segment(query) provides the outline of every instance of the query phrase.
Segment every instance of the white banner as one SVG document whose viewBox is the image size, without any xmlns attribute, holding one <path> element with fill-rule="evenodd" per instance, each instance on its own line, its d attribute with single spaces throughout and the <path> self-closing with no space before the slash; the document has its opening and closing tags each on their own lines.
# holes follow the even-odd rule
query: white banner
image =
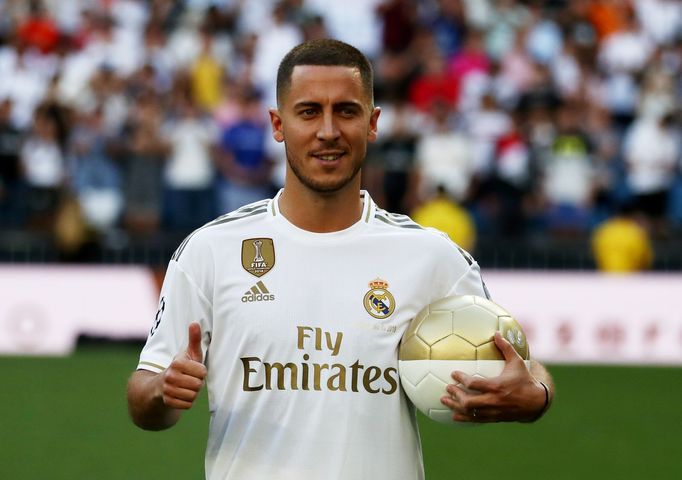
<svg viewBox="0 0 682 480">
<path fill-rule="evenodd" d="M 682 274 L 647 274 L 628 276 L 616 276 L 591 273 L 485 271 L 484 278 L 494 300 L 514 315 L 526 331 L 532 355 L 542 361 L 552 363 L 682 364 Z M 0 354 L 41 355 L 65 355 L 73 352 L 79 334 L 116 339 L 145 339 L 157 309 L 158 290 L 150 270 L 143 267 L 124 267 L 2 266 L 0 272 Z"/>
<path fill-rule="evenodd" d="M 151 270 L 141 267 L 108 266 L 103 267 L 22 266 L 2 266 L 0 272 L 0 354 L 43 355 L 65 355 L 73 352 L 79 334 L 116 339 L 145 338 L 151 326 L 157 307 L 158 291 Z"/>
<path fill-rule="evenodd" d="M 491 271 L 483 275 L 494 301 L 504 307 L 519 321 L 527 335 L 532 356 L 549 363 L 579 363 L 682 364 L 682 274 L 645 274 L 626 276 L 593 273 L 513 272 Z"/>
</svg>

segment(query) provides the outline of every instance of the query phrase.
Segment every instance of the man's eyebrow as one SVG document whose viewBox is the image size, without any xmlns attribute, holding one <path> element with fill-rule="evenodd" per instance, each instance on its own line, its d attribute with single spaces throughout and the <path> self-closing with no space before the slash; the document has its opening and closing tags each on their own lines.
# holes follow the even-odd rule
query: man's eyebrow
<svg viewBox="0 0 682 480">
<path fill-rule="evenodd" d="M 350 107 L 355 108 L 362 108 L 362 104 L 356 101 L 344 101 L 336 103 L 332 106 L 335 108 L 346 108 Z"/>
<path fill-rule="evenodd" d="M 343 101 L 332 104 L 334 109 L 353 107 L 351 108 L 362 108 L 362 103 L 355 101 Z M 297 109 L 302 108 L 319 108 L 322 106 L 321 103 L 313 101 L 302 101 L 295 104 L 293 107 Z"/>
<path fill-rule="evenodd" d="M 319 102 L 309 101 L 301 101 L 303 102 L 299 102 L 294 105 L 294 108 L 298 109 L 299 108 L 318 108 L 322 106 Z"/>
</svg>

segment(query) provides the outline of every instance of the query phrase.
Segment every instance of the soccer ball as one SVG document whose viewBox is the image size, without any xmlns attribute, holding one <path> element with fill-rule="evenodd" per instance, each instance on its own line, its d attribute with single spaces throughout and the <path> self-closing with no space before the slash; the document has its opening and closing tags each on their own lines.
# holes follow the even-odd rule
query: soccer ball
<svg viewBox="0 0 682 480">
<path fill-rule="evenodd" d="M 471 375 L 489 378 L 498 376 L 504 368 L 504 357 L 493 341 L 494 333 L 499 330 L 529 366 L 529 350 L 525 336 L 520 326 L 509 313 L 495 303 L 485 298 L 471 295 L 445 297 L 423 308 L 411 322 L 402 339 L 399 350 L 399 373 L 402 386 L 408 397 L 420 411 L 433 420 L 447 424 L 462 424 L 452 420 L 453 412 L 441 403 L 440 399 L 446 392 L 446 386 L 454 382 L 450 374 L 456 369 Z"/>
</svg>

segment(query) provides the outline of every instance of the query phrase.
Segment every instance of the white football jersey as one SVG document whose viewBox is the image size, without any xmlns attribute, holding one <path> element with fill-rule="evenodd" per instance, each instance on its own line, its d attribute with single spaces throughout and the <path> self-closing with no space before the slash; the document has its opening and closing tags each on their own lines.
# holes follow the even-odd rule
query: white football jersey
<svg viewBox="0 0 682 480">
<path fill-rule="evenodd" d="M 171 259 L 161 293 L 159 310 L 137 368 L 160 373 L 187 344 L 189 322 L 198 321 L 202 328 L 211 419 L 205 466 L 207 479 L 298 479 L 368 479 L 413 480 L 423 478 L 423 465 L 415 412 L 399 385 L 397 349 L 409 321 L 427 304 L 450 294 L 473 294 L 487 296 L 476 261 L 439 232 L 421 227 L 405 216 L 392 214 L 377 207 L 366 192 L 361 192 L 364 206 L 361 220 L 344 230 L 330 233 L 310 233 L 291 224 L 278 210 L 279 193 L 274 199 L 257 202 L 223 216 L 195 231 L 181 244 Z"/>
</svg>

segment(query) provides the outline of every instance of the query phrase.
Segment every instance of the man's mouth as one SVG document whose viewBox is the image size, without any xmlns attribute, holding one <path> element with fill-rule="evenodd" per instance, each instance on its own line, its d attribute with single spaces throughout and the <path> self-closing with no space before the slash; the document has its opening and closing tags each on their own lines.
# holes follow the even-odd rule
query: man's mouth
<svg viewBox="0 0 682 480">
<path fill-rule="evenodd" d="M 332 162 L 337 160 L 346 154 L 342 151 L 336 151 L 334 152 L 317 152 L 310 154 L 314 157 L 325 162 Z"/>
</svg>

